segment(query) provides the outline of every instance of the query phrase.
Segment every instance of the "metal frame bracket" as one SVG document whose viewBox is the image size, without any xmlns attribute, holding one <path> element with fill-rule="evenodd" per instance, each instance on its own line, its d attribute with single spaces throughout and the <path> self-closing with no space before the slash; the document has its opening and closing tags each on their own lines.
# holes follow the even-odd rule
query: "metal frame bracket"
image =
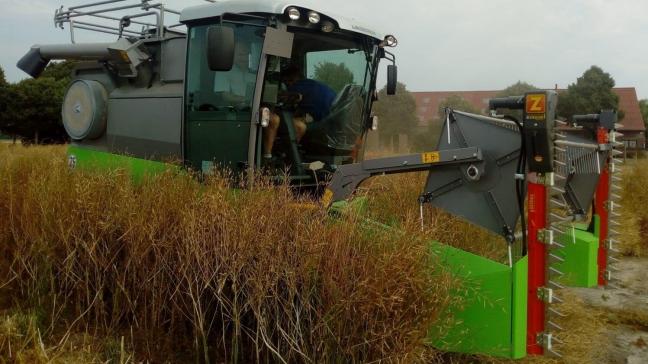
<svg viewBox="0 0 648 364">
<path fill-rule="evenodd" d="M 537 233 L 537 240 L 542 243 L 546 245 L 551 246 L 555 245 L 554 235 L 554 231 L 550 229 L 539 229 Z"/>
<path fill-rule="evenodd" d="M 553 289 L 546 287 L 538 287 L 537 291 L 536 292 L 537 297 L 544 302 L 549 304 L 554 303 L 554 300 Z"/>
</svg>

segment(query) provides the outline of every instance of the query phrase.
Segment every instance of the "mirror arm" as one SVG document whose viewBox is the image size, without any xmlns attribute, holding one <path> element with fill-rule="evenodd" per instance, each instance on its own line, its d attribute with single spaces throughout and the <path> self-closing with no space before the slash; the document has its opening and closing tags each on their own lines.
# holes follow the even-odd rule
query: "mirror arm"
<svg viewBox="0 0 648 364">
<path fill-rule="evenodd" d="M 392 62 L 393 65 L 395 65 L 396 61 L 396 56 L 392 53 L 388 51 L 383 49 L 384 53 L 383 57 L 381 58 L 384 58 Z"/>
</svg>

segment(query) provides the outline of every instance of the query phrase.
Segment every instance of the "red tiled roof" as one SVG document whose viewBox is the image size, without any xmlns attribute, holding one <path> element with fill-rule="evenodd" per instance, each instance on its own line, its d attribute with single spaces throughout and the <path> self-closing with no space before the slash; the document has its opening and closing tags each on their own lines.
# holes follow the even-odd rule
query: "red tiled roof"
<svg viewBox="0 0 648 364">
<path fill-rule="evenodd" d="M 488 110 L 488 100 L 495 97 L 499 91 L 437 91 L 433 92 L 412 92 L 416 100 L 417 110 L 417 115 L 421 124 L 426 124 L 430 121 L 438 118 L 438 108 L 440 103 L 447 98 L 453 95 L 457 95 L 460 96 L 466 100 L 478 110 L 483 111 Z"/>
<path fill-rule="evenodd" d="M 625 113 L 624 117 L 620 122 L 624 127 L 620 130 L 637 131 L 645 131 L 646 129 L 643 120 L 635 88 L 633 87 L 628 87 L 624 88 L 614 88 L 613 90 L 619 97 L 619 109 Z"/>
<path fill-rule="evenodd" d="M 501 91 L 495 90 L 488 91 L 445 91 L 423 92 L 412 92 L 416 100 L 417 110 L 417 115 L 421 124 L 426 124 L 432 120 L 438 119 L 438 108 L 440 103 L 448 97 L 452 95 L 456 95 L 460 96 L 469 102 L 475 108 L 483 112 L 487 110 L 488 106 L 488 100 L 495 97 Z M 613 88 L 613 90 L 619 97 L 619 108 L 624 111 L 625 116 L 621 123 L 625 126 L 620 130 L 633 131 L 645 131 L 645 126 L 643 122 L 635 88 L 633 87 Z"/>
</svg>

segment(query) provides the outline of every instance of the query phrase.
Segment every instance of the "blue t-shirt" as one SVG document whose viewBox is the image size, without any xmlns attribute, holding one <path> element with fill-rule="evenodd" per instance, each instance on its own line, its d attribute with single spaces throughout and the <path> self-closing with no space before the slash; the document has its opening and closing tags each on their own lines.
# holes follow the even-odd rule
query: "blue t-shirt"
<svg viewBox="0 0 648 364">
<path fill-rule="evenodd" d="M 303 79 L 296 82 L 290 87 L 289 86 L 288 91 L 300 93 L 302 96 L 302 100 L 299 105 L 301 110 L 311 115 L 315 121 L 319 121 L 325 118 L 329 114 L 331 106 L 336 96 L 335 91 L 325 84 L 315 80 L 307 79 Z"/>
</svg>

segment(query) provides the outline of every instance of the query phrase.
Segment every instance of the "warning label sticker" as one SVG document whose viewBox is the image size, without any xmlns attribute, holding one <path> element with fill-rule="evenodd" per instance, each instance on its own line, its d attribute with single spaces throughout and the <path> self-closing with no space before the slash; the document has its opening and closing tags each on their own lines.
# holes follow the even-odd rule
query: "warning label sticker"
<svg viewBox="0 0 648 364">
<path fill-rule="evenodd" d="M 439 161 L 440 159 L 439 152 L 425 152 L 427 153 L 422 153 L 422 162 L 425 163 L 435 163 Z"/>
</svg>

